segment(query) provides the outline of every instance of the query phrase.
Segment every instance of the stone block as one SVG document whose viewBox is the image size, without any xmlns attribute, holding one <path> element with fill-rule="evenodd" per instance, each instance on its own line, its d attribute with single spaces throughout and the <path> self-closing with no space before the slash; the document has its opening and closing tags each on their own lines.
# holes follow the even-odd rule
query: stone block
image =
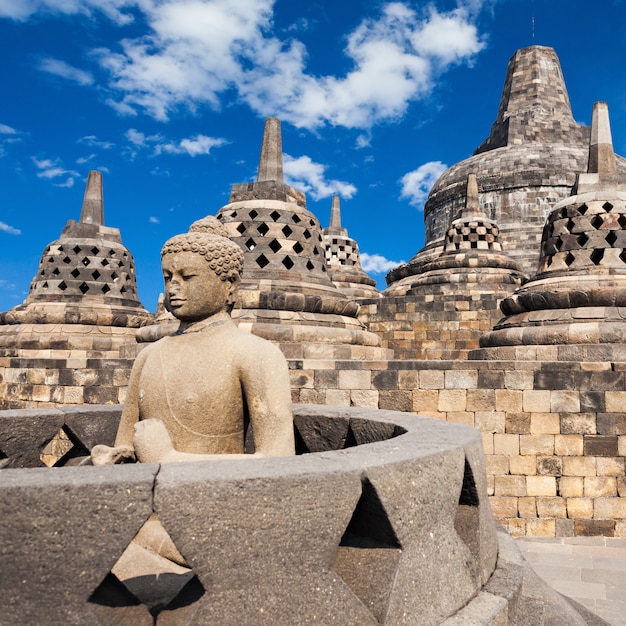
<svg viewBox="0 0 626 626">
<path fill-rule="evenodd" d="M 486 470 L 489 475 L 501 476 L 509 474 L 509 457 L 506 455 L 502 455 L 495 454 L 486 457 Z"/>
<path fill-rule="evenodd" d="M 537 518 L 537 506 L 536 501 L 538 500 L 534 497 L 519 497 L 518 500 L 518 506 L 519 516 L 523 518 Z"/>
<path fill-rule="evenodd" d="M 509 517 L 516 517 L 518 513 L 518 505 L 517 507 L 518 498 L 514 497 L 503 497 L 495 496 L 490 499 L 491 507 L 494 515 L 496 518 Z"/>
<path fill-rule="evenodd" d="M 413 402 L 413 412 L 420 413 L 424 411 L 437 411 L 439 403 L 439 390 L 415 390 L 412 392 Z"/>
<path fill-rule="evenodd" d="M 558 485 L 560 495 L 565 498 L 581 497 L 583 496 L 584 480 L 582 477 L 564 476 L 559 478 Z"/>
<path fill-rule="evenodd" d="M 495 410 L 495 390 L 491 389 L 468 389 L 467 396 L 467 410 L 479 412 L 489 412 Z"/>
<path fill-rule="evenodd" d="M 475 427 L 483 432 L 496 433 L 505 433 L 505 412 L 490 411 L 490 412 L 477 411 L 475 414 Z M 472 410 L 469 407 L 469 397 L 468 400 L 468 410 Z"/>
<path fill-rule="evenodd" d="M 434 389 L 439 390 L 445 388 L 444 376 L 444 372 L 440 370 L 422 370 L 419 374 L 419 389 Z"/>
<path fill-rule="evenodd" d="M 566 500 L 561 497 L 537 497 L 537 513 L 539 518 L 566 518 L 567 516 Z"/>
<path fill-rule="evenodd" d="M 596 460 L 596 468 L 598 476 L 620 476 L 624 475 L 625 467 L 625 462 L 623 457 L 598 457 Z"/>
<path fill-rule="evenodd" d="M 617 494 L 617 486 L 615 477 L 607 476 L 589 476 L 584 478 L 584 496 L 594 498 L 616 496 Z"/>
<path fill-rule="evenodd" d="M 559 414 L 549 413 L 531 413 L 531 426 L 530 431 L 532 435 L 553 434 L 560 434 L 560 418 Z"/>
<path fill-rule="evenodd" d="M 379 408 L 379 394 L 377 391 L 367 390 L 350 390 L 350 405 L 353 406 L 376 409 Z"/>
<path fill-rule="evenodd" d="M 596 434 L 596 415 L 592 413 L 564 413 L 560 415 L 561 425 L 561 434 Z"/>
<path fill-rule="evenodd" d="M 501 476 L 495 475 L 495 496 L 527 496 L 527 489 L 526 478 L 522 476 Z"/>
<path fill-rule="evenodd" d="M 387 370 L 382 370 L 384 371 L 372 372 L 371 383 L 373 389 L 382 390 L 398 390 L 398 375 L 397 371 Z"/>
<path fill-rule="evenodd" d="M 331 389 L 325 391 L 325 399 L 323 403 L 333 406 L 350 406 L 351 402 L 351 391 L 347 390 L 338 389 L 338 390 Z"/>
<path fill-rule="evenodd" d="M 626 411 L 626 391 L 606 391 L 605 396 L 605 400 L 606 404 L 605 411 L 609 413 L 622 413 Z"/>
<path fill-rule="evenodd" d="M 466 397 L 467 393 L 466 390 L 452 390 L 442 389 L 439 394 L 438 410 L 442 412 L 453 411 L 466 411 Z"/>
<path fill-rule="evenodd" d="M 339 372 L 335 370 L 314 370 L 314 388 L 319 389 L 337 389 L 339 384 Z"/>
<path fill-rule="evenodd" d="M 493 455 L 493 433 L 488 433 L 482 432 L 481 435 L 482 436 L 483 448 L 485 455 Z"/>
<path fill-rule="evenodd" d="M 449 370 L 445 372 L 444 383 L 446 389 L 474 389 L 477 387 L 478 379 L 478 370 Z"/>
<path fill-rule="evenodd" d="M 554 435 L 519 435 L 520 454 L 525 455 L 552 455 L 554 452 Z"/>
<path fill-rule="evenodd" d="M 555 413 L 576 412 L 580 411 L 580 400 L 579 391 L 551 390 L 550 408 L 551 412 Z"/>
<path fill-rule="evenodd" d="M 618 456 L 618 437 L 615 435 L 585 435 L 583 442 L 585 456 L 601 456 L 614 457 Z"/>
<path fill-rule="evenodd" d="M 531 415 L 527 413 L 507 412 L 505 420 L 505 429 L 506 433 L 517 434 L 530 434 L 531 420 Z"/>
<path fill-rule="evenodd" d="M 539 475 L 550 476 L 554 476 L 558 477 L 562 475 L 562 458 L 557 456 L 549 456 L 545 457 L 537 457 L 537 472 Z"/>
<path fill-rule="evenodd" d="M 522 412 L 522 390 L 517 390 L 495 389 L 496 399 L 496 410 L 510 412 Z"/>
<path fill-rule="evenodd" d="M 526 479 L 526 485 L 527 495 L 532 496 L 556 496 L 556 478 L 551 476 L 528 476 Z"/>
<path fill-rule="evenodd" d="M 511 456 L 509 459 L 509 470 L 512 475 L 533 475 L 537 474 L 537 456 Z"/>
<path fill-rule="evenodd" d="M 556 524 L 554 519 L 527 519 L 525 527 L 527 536 L 537 536 L 552 537 L 556 536 Z"/>
<path fill-rule="evenodd" d="M 618 436 L 618 455 L 626 457 L 626 435 L 622 435 L 624 436 Z"/>
<path fill-rule="evenodd" d="M 339 389 L 346 390 L 364 389 L 365 390 L 371 389 L 371 373 L 367 370 L 339 370 L 339 377 L 338 381 Z"/>
<path fill-rule="evenodd" d="M 494 450 L 495 454 L 501 454 L 511 456 L 520 454 L 520 438 L 521 436 L 513 434 L 506 434 L 496 433 L 494 436 Z"/>
<path fill-rule="evenodd" d="M 577 520 L 586 518 L 590 519 L 593 518 L 593 501 L 591 498 L 579 497 L 568 497 L 566 501 L 568 516 L 569 518 Z"/>
<path fill-rule="evenodd" d="M 578 476 L 582 477 L 587 476 L 594 476 L 597 474 L 595 457 L 562 457 L 563 471 L 563 476 Z"/>
<path fill-rule="evenodd" d="M 456 411 L 449 411 L 447 414 L 447 421 L 455 423 L 464 424 L 470 426 L 475 426 L 474 417 L 474 413 L 470 412 Z"/>
<path fill-rule="evenodd" d="M 590 412 L 594 413 L 606 411 L 605 392 L 601 391 L 581 391 L 580 398 L 581 412 L 585 413 Z"/>
<path fill-rule="evenodd" d="M 408 390 L 397 390 L 393 391 L 381 390 L 379 393 L 379 407 L 380 409 L 410 412 L 413 410 L 413 399 L 412 392 Z"/>
<path fill-rule="evenodd" d="M 577 519 L 574 522 L 574 528 L 575 536 L 599 536 L 610 537 L 614 536 L 615 530 L 616 522 L 612 520 L 601 520 Z"/>
<path fill-rule="evenodd" d="M 532 371 L 518 370 L 507 370 L 504 374 L 504 388 L 509 389 L 528 390 L 533 389 L 534 379 L 534 374 Z"/>
<path fill-rule="evenodd" d="M 615 497 L 599 497 L 594 500 L 594 519 L 622 519 L 626 518 L 626 500 Z"/>
<path fill-rule="evenodd" d="M 526 389 L 523 390 L 522 409 L 524 412 L 537 413 L 549 413 L 551 409 L 551 392 L 547 390 L 540 390 Z"/>
<path fill-rule="evenodd" d="M 311 370 L 289 370 L 290 384 L 291 388 L 308 388 L 310 389 L 314 388 L 314 372 Z"/>
<path fill-rule="evenodd" d="M 596 421 L 597 434 L 610 435 L 621 435 L 626 434 L 626 413 L 598 413 Z"/>
<path fill-rule="evenodd" d="M 398 389 L 407 389 L 414 390 L 418 389 L 419 385 L 419 375 L 417 371 L 409 370 L 399 370 L 398 373 Z"/>
<path fill-rule="evenodd" d="M 616 480 L 617 480 L 617 485 L 618 493 L 620 497 L 626 497 L 626 476 L 618 476 Z"/>
<path fill-rule="evenodd" d="M 555 443 L 554 451 L 556 455 L 565 456 L 583 456 L 583 435 L 555 435 L 554 443 Z"/>
</svg>

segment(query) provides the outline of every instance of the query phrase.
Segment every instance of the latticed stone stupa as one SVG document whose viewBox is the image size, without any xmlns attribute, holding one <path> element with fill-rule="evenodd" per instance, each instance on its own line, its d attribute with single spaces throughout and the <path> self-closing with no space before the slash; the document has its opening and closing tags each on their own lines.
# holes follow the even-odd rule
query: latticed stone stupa
<svg viewBox="0 0 626 626">
<path fill-rule="evenodd" d="M 0 315 L 0 350 L 1 364 L 0 401 L 5 408 L 50 403 L 80 404 L 84 402 L 119 402 L 118 389 L 128 373 L 135 350 L 135 333 L 137 328 L 150 322 L 152 317 L 138 301 L 134 262 L 131 253 L 122 244 L 119 229 L 104 226 L 104 210 L 101 172 L 93 171 L 89 175 L 79 222 L 69 220 L 59 239 L 51 243 L 43 252 L 37 273 L 31 283 L 29 294 L 24 303 Z M 102 359 L 122 359 L 119 363 L 110 362 L 107 368 L 101 367 Z"/>
<path fill-rule="evenodd" d="M 626 176 L 617 173 L 606 102 L 599 102 L 594 105 L 588 171 L 579 174 L 574 195 L 556 204 L 545 225 L 537 274 L 525 285 L 503 301 L 502 310 L 506 316 L 493 330 L 481 339 L 482 350 L 476 353 L 476 358 L 507 358 L 506 346 L 555 345 L 578 346 L 577 350 L 561 351 L 559 359 L 598 361 L 626 360 L 626 321 L 624 317 L 626 302 Z"/>
<path fill-rule="evenodd" d="M 338 195 L 334 195 L 332 199 L 331 217 L 329 227 L 323 229 L 323 239 L 325 247 L 325 256 L 328 272 L 332 281 L 338 289 L 351 298 L 372 298 L 381 297 L 380 293 L 376 288 L 376 281 L 367 275 L 361 266 L 358 243 L 353 239 L 349 237 L 347 229 L 343 228 L 341 221 L 340 199 Z"/>
<path fill-rule="evenodd" d="M 324 242 L 319 221 L 306 207 L 306 195 L 284 183 L 280 121 L 275 118 L 267 118 L 265 125 L 257 182 L 233 185 L 229 203 L 220 209 L 217 216 L 227 228 L 230 236 L 244 251 L 245 263 L 238 300 L 232 314 L 239 326 L 268 339 L 277 341 L 289 356 L 315 355 L 320 358 L 379 358 L 388 351 L 381 351 L 379 337 L 368 331 L 357 318 L 358 305 L 333 284 L 326 267 Z"/>
</svg>

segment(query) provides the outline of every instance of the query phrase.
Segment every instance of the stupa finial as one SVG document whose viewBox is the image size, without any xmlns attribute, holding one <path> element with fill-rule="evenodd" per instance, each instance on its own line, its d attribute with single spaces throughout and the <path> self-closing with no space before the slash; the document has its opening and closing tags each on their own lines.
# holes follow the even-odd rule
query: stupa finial
<svg viewBox="0 0 626 626">
<path fill-rule="evenodd" d="M 339 195 L 332 195 L 332 204 L 330 220 L 330 228 L 341 228 L 340 198 Z"/>
<path fill-rule="evenodd" d="M 257 178 L 257 182 L 270 181 L 284 182 L 283 173 L 283 161 L 281 131 L 280 121 L 274 117 L 268 117 L 265 122 L 262 146 Z"/>
<path fill-rule="evenodd" d="M 99 225 L 104 225 L 104 215 L 103 194 L 102 175 L 100 171 L 93 170 L 89 172 L 85 191 L 80 219 L 80 223 L 87 223 Z"/>
<path fill-rule="evenodd" d="M 590 141 L 589 152 L 588 173 L 607 174 L 616 174 L 616 161 L 613 147 L 607 102 L 600 101 L 594 103 L 592 117 L 591 137 Z"/>
</svg>

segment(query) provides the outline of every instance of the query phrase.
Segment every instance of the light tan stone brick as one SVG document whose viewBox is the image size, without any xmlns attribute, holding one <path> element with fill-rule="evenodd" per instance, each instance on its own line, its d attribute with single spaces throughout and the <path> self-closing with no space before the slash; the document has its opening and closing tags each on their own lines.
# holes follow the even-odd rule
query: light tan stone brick
<svg viewBox="0 0 626 626">
<path fill-rule="evenodd" d="M 475 427 L 483 432 L 496 433 L 505 433 L 505 413 L 495 411 L 487 412 L 477 411 L 475 414 Z M 468 400 L 468 410 L 471 410 L 469 404 L 469 397 Z"/>
<path fill-rule="evenodd" d="M 607 476 L 588 476 L 584 478 L 584 496 L 593 498 L 602 497 L 617 496 L 617 486 L 615 477 Z"/>
<path fill-rule="evenodd" d="M 556 533 L 556 523 L 554 519 L 528 519 L 526 522 L 526 536 L 546 536 L 553 537 Z"/>
<path fill-rule="evenodd" d="M 507 517 L 517 517 L 518 512 L 517 502 L 519 500 L 515 497 L 509 497 L 493 496 L 490 501 L 493 514 L 496 518 Z"/>
<path fill-rule="evenodd" d="M 558 414 L 548 413 L 531 413 L 531 434 L 535 435 L 546 434 L 560 434 L 560 417 Z"/>
<path fill-rule="evenodd" d="M 555 454 L 562 456 L 581 456 L 583 453 L 583 435 L 555 435 Z"/>
<path fill-rule="evenodd" d="M 534 374 L 532 371 L 518 370 L 509 370 L 505 372 L 505 388 L 508 389 L 519 390 L 532 389 L 534 384 Z"/>
<path fill-rule="evenodd" d="M 626 518 L 626 499 L 624 499 L 613 497 L 601 497 L 594 500 L 594 519 L 622 519 Z"/>
<path fill-rule="evenodd" d="M 624 474 L 625 468 L 624 458 L 616 457 L 597 457 L 596 462 L 597 476 L 620 476 Z"/>
<path fill-rule="evenodd" d="M 453 411 L 465 411 L 466 405 L 466 390 L 448 390 L 444 389 L 439 392 L 438 410 L 442 412 Z"/>
<path fill-rule="evenodd" d="M 595 476 L 597 472 L 596 467 L 596 457 L 563 457 L 562 461 L 563 463 L 563 476 Z"/>
<path fill-rule="evenodd" d="M 593 500 L 590 498 L 582 498 L 572 497 L 566 499 L 567 510 L 569 519 L 589 519 L 593 518 L 593 509 L 594 511 Z"/>
<path fill-rule="evenodd" d="M 330 405 L 341 406 L 350 406 L 350 391 L 337 389 L 330 389 L 325 391 L 326 400 L 326 404 Z"/>
<path fill-rule="evenodd" d="M 379 395 L 378 391 L 372 390 L 352 390 L 350 393 L 350 402 L 352 406 L 367 408 L 373 408 L 377 409 L 379 405 Z"/>
<path fill-rule="evenodd" d="M 494 436 L 494 452 L 497 454 L 502 454 L 510 456 L 519 455 L 520 453 L 520 446 L 519 441 L 520 435 L 496 433 Z"/>
<path fill-rule="evenodd" d="M 509 463 L 510 473 L 514 475 L 537 475 L 537 467 L 536 456 L 511 456 L 509 459 Z"/>
<path fill-rule="evenodd" d="M 417 371 L 407 370 L 400 370 L 398 373 L 398 389 L 409 389 L 414 390 L 418 388 L 418 384 L 419 378 Z"/>
<path fill-rule="evenodd" d="M 554 452 L 554 435 L 519 435 L 520 450 L 520 454 L 525 455 L 552 455 Z"/>
<path fill-rule="evenodd" d="M 485 455 L 493 455 L 493 434 L 489 433 L 481 432 L 482 437 L 483 449 Z"/>
<path fill-rule="evenodd" d="M 623 413 L 626 409 L 626 391 L 605 391 L 605 408 L 606 412 L 615 413 Z"/>
<path fill-rule="evenodd" d="M 422 370 L 419 374 L 419 385 L 420 389 L 444 389 L 444 372 L 441 370 Z"/>
<path fill-rule="evenodd" d="M 536 518 L 537 514 L 536 497 L 519 497 L 518 500 L 518 506 L 519 516 L 523 518 Z"/>
<path fill-rule="evenodd" d="M 559 478 L 558 482 L 560 495 L 566 498 L 577 497 L 583 497 L 583 477 L 578 477 L 564 476 Z"/>
<path fill-rule="evenodd" d="M 412 392 L 413 400 L 413 410 L 418 413 L 425 411 L 438 411 L 439 391 L 437 390 L 415 390 Z"/>
<path fill-rule="evenodd" d="M 501 476 L 495 475 L 495 496 L 526 496 L 527 494 L 526 478 L 522 476 Z"/>
<path fill-rule="evenodd" d="M 550 410 L 555 413 L 562 412 L 580 412 L 580 396 L 578 391 L 560 390 L 551 390 L 551 406 Z"/>
<path fill-rule="evenodd" d="M 50 401 L 51 393 L 51 387 L 44 385 L 34 385 L 32 389 L 32 400 L 35 402 L 46 402 Z"/>
<path fill-rule="evenodd" d="M 500 411 L 521 412 L 522 410 L 522 390 L 515 390 L 495 389 L 496 397 L 496 410 Z"/>
<path fill-rule="evenodd" d="M 566 500 L 561 497 L 537 497 L 537 513 L 539 518 L 566 518 L 567 516 Z"/>
<path fill-rule="evenodd" d="M 549 413 L 551 408 L 551 392 L 548 390 L 540 390 L 526 389 L 523 391 L 522 408 L 523 412 L 536 413 Z"/>
<path fill-rule="evenodd" d="M 367 390 L 371 389 L 371 372 L 368 370 L 339 370 L 339 390 L 356 390 L 358 389 Z M 349 393 L 348 395 L 348 403 L 349 401 Z"/>
<path fill-rule="evenodd" d="M 499 520 L 508 533 L 513 537 L 522 537 L 526 535 L 526 524 L 525 520 L 519 519 L 508 519 L 506 520 Z"/>
<path fill-rule="evenodd" d="M 526 485 L 527 495 L 532 496 L 556 496 L 556 478 L 552 476 L 526 476 Z"/>
<path fill-rule="evenodd" d="M 63 388 L 63 404 L 83 404 L 83 388 L 74 386 L 67 386 Z"/>
<path fill-rule="evenodd" d="M 618 453 L 621 457 L 622 456 L 626 457 L 626 435 L 620 435 L 618 438 Z"/>
<path fill-rule="evenodd" d="M 477 387 L 478 375 L 478 370 L 449 370 L 445 372 L 445 377 L 444 381 L 446 389 L 473 389 Z"/>
<path fill-rule="evenodd" d="M 447 421 L 467 425 L 474 426 L 474 413 L 472 412 L 453 411 L 449 411 L 447 415 Z"/>
<path fill-rule="evenodd" d="M 490 475 L 500 476 L 509 474 L 509 457 L 505 455 L 490 455 L 485 457 L 486 473 Z"/>
<path fill-rule="evenodd" d="M 479 412 L 493 412 L 495 405 L 495 390 L 491 389 L 468 389 L 467 398 L 467 410 Z"/>
</svg>

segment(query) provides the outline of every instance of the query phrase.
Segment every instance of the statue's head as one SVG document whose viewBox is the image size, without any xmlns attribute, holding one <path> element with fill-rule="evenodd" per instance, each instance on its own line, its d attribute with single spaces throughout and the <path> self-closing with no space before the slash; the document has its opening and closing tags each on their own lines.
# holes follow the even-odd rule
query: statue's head
<svg viewBox="0 0 626 626">
<path fill-rule="evenodd" d="M 177 235 L 168 240 L 164 245 L 161 252 L 163 273 L 165 285 L 165 306 L 174 316 L 183 321 L 190 322 L 202 320 L 222 310 L 230 311 L 235 301 L 243 268 L 243 253 L 238 245 L 229 239 L 223 225 L 215 218 L 206 218 L 193 224 L 188 233 Z"/>
</svg>

